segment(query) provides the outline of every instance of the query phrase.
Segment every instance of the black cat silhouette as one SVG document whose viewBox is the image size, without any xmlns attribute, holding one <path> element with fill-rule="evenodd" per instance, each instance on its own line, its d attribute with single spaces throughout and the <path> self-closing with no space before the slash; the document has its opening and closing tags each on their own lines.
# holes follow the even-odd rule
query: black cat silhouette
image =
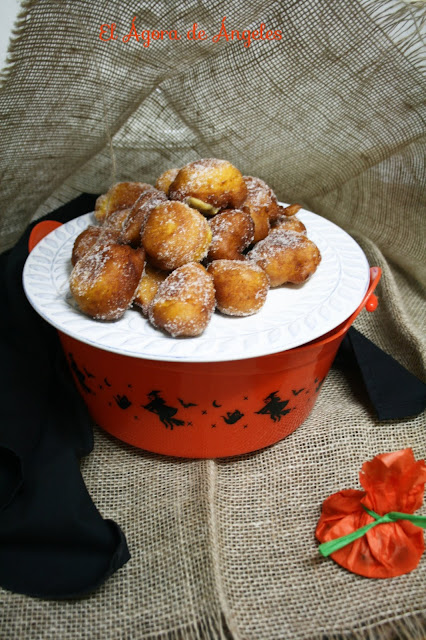
<svg viewBox="0 0 426 640">
<path fill-rule="evenodd" d="M 120 396 L 122 395 L 117 394 L 117 395 L 113 397 L 119 407 L 120 408 L 124 410 L 130 407 L 132 403 L 131 402 L 127 397 L 126 395 Z"/>
<path fill-rule="evenodd" d="M 226 415 L 228 417 L 222 416 L 222 417 L 227 424 L 234 424 L 245 415 L 238 410 L 236 410 L 232 412 L 227 412 Z"/>
</svg>

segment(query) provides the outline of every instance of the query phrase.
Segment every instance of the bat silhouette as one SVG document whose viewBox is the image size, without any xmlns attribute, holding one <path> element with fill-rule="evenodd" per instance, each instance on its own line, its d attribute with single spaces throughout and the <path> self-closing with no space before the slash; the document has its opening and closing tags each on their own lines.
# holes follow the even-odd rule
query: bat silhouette
<svg viewBox="0 0 426 640">
<path fill-rule="evenodd" d="M 185 408 L 191 407 L 194 406 L 198 406 L 194 403 L 190 403 L 192 402 L 186 403 L 180 398 L 178 398 L 179 401 L 181 405 Z"/>
</svg>

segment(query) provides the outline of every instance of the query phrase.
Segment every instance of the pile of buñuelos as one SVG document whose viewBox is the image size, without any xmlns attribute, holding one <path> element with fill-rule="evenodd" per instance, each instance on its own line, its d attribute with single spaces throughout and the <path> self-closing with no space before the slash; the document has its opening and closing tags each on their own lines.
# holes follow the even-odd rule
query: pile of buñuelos
<svg viewBox="0 0 426 640">
<path fill-rule="evenodd" d="M 137 306 L 153 325 L 173 336 L 198 336 L 205 330 L 215 309 L 226 315 L 245 316 L 258 312 L 265 302 L 269 288 L 289 283 L 302 284 L 316 271 L 321 259 L 317 246 L 306 236 L 306 228 L 296 215 L 300 205 L 281 206 L 271 188 L 260 178 L 244 175 L 228 161 L 209 158 L 192 162 L 179 169 L 166 170 L 153 185 L 136 182 L 117 183 L 97 199 L 95 210 L 96 225 L 89 226 L 75 239 L 72 255 L 73 268 L 70 278 L 71 293 L 82 312 L 97 320 L 110 321 L 119 319 L 131 305 Z"/>
</svg>

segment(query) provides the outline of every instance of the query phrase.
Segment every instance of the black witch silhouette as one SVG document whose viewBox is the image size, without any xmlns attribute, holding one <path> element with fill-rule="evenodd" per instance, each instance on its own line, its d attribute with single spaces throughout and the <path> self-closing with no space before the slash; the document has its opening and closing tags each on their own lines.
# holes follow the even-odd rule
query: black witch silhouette
<svg viewBox="0 0 426 640">
<path fill-rule="evenodd" d="M 291 409 L 285 409 L 286 405 L 288 404 L 289 400 L 282 400 L 278 395 L 278 391 L 271 392 L 264 400 L 265 406 L 255 413 L 260 414 L 269 414 L 271 418 L 274 422 L 281 420 L 281 417 L 289 413 Z"/>
<path fill-rule="evenodd" d="M 153 413 L 157 414 L 162 423 L 173 431 L 174 426 L 181 426 L 186 423 L 182 420 L 172 417 L 177 413 L 178 409 L 167 405 L 164 399 L 159 395 L 161 391 L 155 390 L 148 392 L 148 396 L 152 400 L 146 405 L 141 405 L 147 410 Z"/>
</svg>

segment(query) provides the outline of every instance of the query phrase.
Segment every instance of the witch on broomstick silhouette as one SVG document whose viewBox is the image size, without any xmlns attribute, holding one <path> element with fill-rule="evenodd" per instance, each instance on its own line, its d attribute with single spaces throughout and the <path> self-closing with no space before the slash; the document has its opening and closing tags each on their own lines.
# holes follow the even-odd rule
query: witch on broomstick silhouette
<svg viewBox="0 0 426 640">
<path fill-rule="evenodd" d="M 160 420 L 166 427 L 173 430 L 174 426 L 181 426 L 185 424 L 184 421 L 173 417 L 177 413 L 178 409 L 167 405 L 164 399 L 160 395 L 160 390 L 153 390 L 148 393 L 148 397 L 152 400 L 146 405 L 142 405 L 142 407 L 151 412 L 157 414 Z"/>
</svg>

